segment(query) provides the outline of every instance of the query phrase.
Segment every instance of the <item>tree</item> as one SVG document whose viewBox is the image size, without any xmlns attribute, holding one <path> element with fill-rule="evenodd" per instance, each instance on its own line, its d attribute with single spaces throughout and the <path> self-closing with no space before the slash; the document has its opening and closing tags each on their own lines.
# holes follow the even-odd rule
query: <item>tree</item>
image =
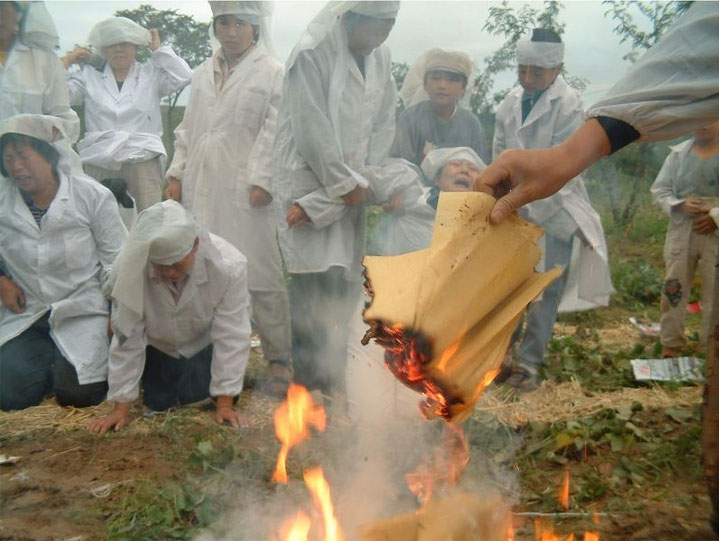
<svg viewBox="0 0 719 541">
<path fill-rule="evenodd" d="M 198 22 L 192 16 L 178 13 L 176 9 L 159 10 L 149 5 L 144 4 L 136 9 L 130 10 L 117 10 L 114 15 L 129 18 L 145 28 L 156 28 L 159 32 L 163 45 L 168 45 L 194 69 L 212 54 L 208 32 L 209 23 Z M 182 91 L 178 91 L 168 96 L 167 101 L 168 105 L 165 134 L 171 134 L 179 121 L 175 122 L 174 113 L 177 102 Z M 150 55 L 149 49 L 142 49 L 138 55 L 140 62 L 148 59 Z"/>
<path fill-rule="evenodd" d="M 601 185 L 606 189 L 610 205 L 611 212 L 615 225 L 626 228 L 630 225 L 639 205 L 639 193 L 649 188 L 662 164 L 663 157 L 659 150 L 665 147 L 654 144 L 644 144 L 631 149 L 623 150 L 591 168 L 588 177 L 599 177 Z M 613 30 L 620 38 L 620 43 L 630 42 L 632 49 L 622 58 L 633 63 L 644 52 L 654 45 L 664 33 L 689 6 L 692 2 L 678 1 L 662 3 L 655 2 L 615 1 L 604 0 L 603 5 L 607 6 L 605 17 L 610 16 L 617 23 Z M 634 18 L 638 15 L 642 18 L 638 21 Z"/>
</svg>

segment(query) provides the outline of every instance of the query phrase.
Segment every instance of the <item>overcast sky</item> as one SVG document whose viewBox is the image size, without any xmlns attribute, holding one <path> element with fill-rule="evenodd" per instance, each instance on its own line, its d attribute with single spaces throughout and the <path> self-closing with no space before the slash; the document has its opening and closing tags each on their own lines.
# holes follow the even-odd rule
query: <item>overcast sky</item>
<svg viewBox="0 0 719 541">
<path fill-rule="evenodd" d="M 434 47 L 441 47 L 464 50 L 472 56 L 481 70 L 485 56 L 490 55 L 501 43 L 501 39 L 490 36 L 482 31 L 490 7 L 500 2 L 403 1 L 396 24 L 387 42 L 392 51 L 393 60 L 411 63 L 424 50 Z M 570 74 L 584 77 L 589 80 L 589 86 L 584 94 L 585 107 L 597 100 L 630 65 L 621 58 L 630 49 L 625 45 L 619 45 L 617 36 L 612 32 L 613 22 L 604 16 L 605 7 L 598 1 L 566 1 L 559 17 L 567 25 L 563 39 L 566 43 L 565 64 Z M 142 4 L 150 4 L 159 9 L 174 9 L 193 16 L 198 21 L 211 21 L 211 12 L 206 1 L 160 1 L 155 0 L 146 2 L 126 1 L 49 1 L 48 7 L 56 23 L 61 41 L 61 55 L 75 44 L 85 44 L 92 26 L 101 19 L 112 16 L 118 9 L 133 9 Z M 275 2 L 272 36 L 277 54 L 284 61 L 307 24 L 322 7 L 325 2 L 295 1 Z M 497 80 L 497 89 L 510 87 L 517 82 L 513 73 L 508 73 Z M 514 6 L 519 7 L 526 2 L 510 2 Z"/>
</svg>

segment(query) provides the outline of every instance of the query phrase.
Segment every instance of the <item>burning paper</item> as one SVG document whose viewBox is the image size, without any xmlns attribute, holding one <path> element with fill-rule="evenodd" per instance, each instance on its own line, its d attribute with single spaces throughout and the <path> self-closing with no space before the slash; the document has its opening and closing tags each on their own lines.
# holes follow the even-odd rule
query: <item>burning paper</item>
<svg viewBox="0 0 719 541">
<path fill-rule="evenodd" d="M 497 373 L 510 341 L 511 335 L 527 305 L 563 272 L 559 268 L 538 274 L 533 269 L 542 256 L 536 243 L 542 234 L 541 228 L 512 216 L 497 226 L 489 225 L 489 214 L 495 199 L 484 193 L 444 193 L 440 196 L 430 248 L 394 257 L 367 256 L 364 260 L 366 276 L 374 299 L 362 315 L 371 327 L 365 339 L 373 338 L 386 349 L 385 359 L 389 368 L 402 382 L 427 396 L 424 413 L 460 423 L 468 417 L 481 393 Z"/>
</svg>

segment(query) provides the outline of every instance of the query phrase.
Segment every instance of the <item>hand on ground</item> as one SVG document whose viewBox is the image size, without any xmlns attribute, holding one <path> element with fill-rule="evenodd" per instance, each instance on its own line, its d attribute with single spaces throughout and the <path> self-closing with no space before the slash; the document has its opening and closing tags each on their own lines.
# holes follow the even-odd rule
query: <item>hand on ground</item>
<svg viewBox="0 0 719 541">
<path fill-rule="evenodd" d="M 116 403 L 114 408 L 111 413 L 105 416 L 93 419 L 88 425 L 88 430 L 101 434 L 103 434 L 110 429 L 119 430 L 130 422 L 130 403 Z"/>
<path fill-rule="evenodd" d="M 240 427 L 247 428 L 250 424 L 248 419 L 244 415 L 237 411 L 231 406 L 220 406 L 219 403 L 214 413 L 214 417 L 218 424 L 222 425 L 226 422 L 234 428 L 238 428 Z"/>
</svg>

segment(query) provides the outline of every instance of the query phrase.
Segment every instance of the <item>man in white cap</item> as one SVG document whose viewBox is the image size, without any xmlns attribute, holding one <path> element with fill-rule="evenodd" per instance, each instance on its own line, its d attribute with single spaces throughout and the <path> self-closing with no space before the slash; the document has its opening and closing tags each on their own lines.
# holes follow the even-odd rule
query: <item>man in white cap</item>
<svg viewBox="0 0 719 541">
<path fill-rule="evenodd" d="M 438 148 L 471 147 L 486 163 L 491 158 L 485 135 L 479 120 L 467 107 L 469 103 L 468 83 L 471 79 L 474 64 L 470 56 L 463 52 L 440 49 L 432 49 L 422 54 L 413 64 L 405 77 L 400 93 L 405 109 L 399 118 L 394 142 L 389 155 L 403 158 L 419 166 L 431 150 Z M 432 179 L 425 179 L 431 185 Z"/>
<path fill-rule="evenodd" d="M 390 51 L 383 43 L 393 27 L 400 2 L 368 2 L 329 2 L 310 24 L 289 58 L 283 88 L 284 99 L 274 153 L 275 175 L 280 201 L 279 239 L 290 277 L 293 355 L 296 381 L 310 388 L 334 393 L 342 390 L 348 321 L 361 290 L 362 276 L 361 262 L 365 249 L 365 202 L 369 183 L 362 173 L 364 166 L 379 164 L 386 155 L 394 136 L 396 90 L 391 72 Z"/>
<path fill-rule="evenodd" d="M 576 311 L 607 305 L 613 290 L 609 274 L 606 243 L 599 216 L 592 206 L 580 175 L 554 196 L 531 204 L 526 207 L 528 219 L 545 228 L 543 268 L 565 267 L 565 273 L 545 290 L 540 300 L 534 303 L 527 312 L 525 329 L 518 351 L 518 362 L 507 382 L 520 390 L 531 390 L 537 386 L 540 371 L 558 311 Z M 496 158 L 506 149 L 526 149 L 550 147 L 561 143 L 583 123 L 583 105 L 577 92 L 570 88 L 562 77 L 564 46 L 558 34 L 550 29 L 533 29 L 531 39 L 522 39 L 517 44 L 518 75 L 520 86 L 506 96 L 497 109 L 492 155 Z"/>
<path fill-rule="evenodd" d="M 78 146 L 86 173 L 100 181 L 113 178 L 123 178 L 139 212 L 161 200 L 166 153 L 162 140 L 163 126 L 160 102 L 162 98 L 185 87 L 193 74 L 190 66 L 167 45 L 162 45 L 159 33 L 156 29 L 146 29 L 126 17 L 111 17 L 95 24 L 88 39 L 94 50 L 105 62 L 97 68 L 89 63 L 91 51 L 79 46 L 62 59 L 66 69 L 77 62 L 81 68 L 68 73 L 68 84 L 72 106 L 83 106 L 86 131 Z M 151 52 L 148 62 L 136 61 L 137 52 L 148 46 Z"/>
<path fill-rule="evenodd" d="M 154 205 L 140 214 L 113 266 L 110 276 L 113 336 L 110 348 L 107 400 L 116 402 L 111 414 L 94 420 L 88 425 L 91 431 L 103 433 L 109 429 L 120 429 L 130 421 L 130 409 L 142 384 L 144 405 L 156 411 L 201 401 L 211 396 L 217 401 L 214 417 L 219 424 L 226 422 L 237 428 L 243 421 L 241 414 L 233 409 L 233 402 L 241 391 L 250 348 L 249 295 L 247 289 L 247 262 L 244 256 L 226 241 L 198 228 L 190 213 L 178 203 L 170 200 Z"/>
<path fill-rule="evenodd" d="M 211 32 L 216 53 L 199 66 L 193 75 L 191 95 L 182 122 L 175 131 L 175 155 L 166 175 L 169 181 L 166 195 L 179 201 L 194 214 L 199 224 L 230 242 L 248 258 L 253 321 L 261 340 L 265 359 L 270 363 L 270 377 L 263 387 L 264 392 L 276 397 L 285 397 L 291 376 L 289 303 L 277 238 L 277 227 L 271 157 L 281 96 L 282 64 L 272 55 L 269 31 L 272 4 L 268 2 L 239 2 L 211 1 L 213 17 Z"/>
</svg>

